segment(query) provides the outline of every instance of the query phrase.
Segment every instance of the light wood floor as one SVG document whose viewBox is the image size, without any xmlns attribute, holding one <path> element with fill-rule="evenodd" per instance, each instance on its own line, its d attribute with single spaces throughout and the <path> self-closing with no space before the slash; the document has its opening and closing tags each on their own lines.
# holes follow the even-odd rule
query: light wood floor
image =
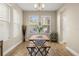
<svg viewBox="0 0 79 59">
<path fill-rule="evenodd" d="M 55 43 L 50 42 L 51 48 L 49 52 L 48 56 L 73 56 L 70 52 L 66 50 L 63 44 Z M 6 55 L 11 56 L 29 56 L 28 51 L 26 48 L 28 46 L 29 42 L 24 42 L 22 43 L 18 46 L 12 51 L 8 54 Z"/>
</svg>

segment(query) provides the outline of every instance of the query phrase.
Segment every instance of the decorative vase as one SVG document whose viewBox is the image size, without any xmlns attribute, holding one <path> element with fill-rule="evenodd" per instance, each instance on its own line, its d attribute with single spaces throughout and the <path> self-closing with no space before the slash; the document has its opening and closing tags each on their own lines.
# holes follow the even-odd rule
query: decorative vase
<svg viewBox="0 0 79 59">
<path fill-rule="evenodd" d="M 22 28 L 23 38 L 23 42 L 25 42 L 25 36 L 26 30 L 26 26 L 23 25 Z"/>
</svg>

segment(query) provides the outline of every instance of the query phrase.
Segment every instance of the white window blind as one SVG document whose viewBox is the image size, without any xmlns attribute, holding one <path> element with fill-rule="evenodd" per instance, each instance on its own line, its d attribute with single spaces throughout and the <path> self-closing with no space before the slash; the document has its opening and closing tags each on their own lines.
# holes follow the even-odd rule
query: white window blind
<svg viewBox="0 0 79 59">
<path fill-rule="evenodd" d="M 9 24 L 5 22 L 1 22 L 0 20 L 0 40 L 7 40 L 9 37 Z"/>
<path fill-rule="evenodd" d="M 20 28 L 19 23 L 20 25 L 20 17 L 18 12 L 14 7 L 13 12 L 13 37 L 17 37 L 19 34 Z"/>
<path fill-rule="evenodd" d="M 13 23 L 20 24 L 20 19 L 18 11 L 15 9 L 13 9 Z"/>
<path fill-rule="evenodd" d="M 8 5 L 4 4 L 0 4 L 0 20 L 10 22 L 10 18 L 9 20 L 10 14 L 10 9 Z"/>
<path fill-rule="evenodd" d="M 10 12 L 9 14 L 10 9 L 8 5 L 4 4 L 0 4 L 0 40 L 5 40 L 9 39 L 9 27 L 10 23 L 9 25 L 10 19 L 9 20 L 10 15 L 9 17 Z"/>
</svg>

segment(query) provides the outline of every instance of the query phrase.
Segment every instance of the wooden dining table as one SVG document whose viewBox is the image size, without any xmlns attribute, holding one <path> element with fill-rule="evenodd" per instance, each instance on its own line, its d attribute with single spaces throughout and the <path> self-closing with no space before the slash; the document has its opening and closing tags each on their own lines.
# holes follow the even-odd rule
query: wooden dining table
<svg viewBox="0 0 79 59">
<path fill-rule="evenodd" d="M 46 35 L 32 35 L 29 39 L 29 41 L 40 40 L 42 40 L 49 41 L 49 37 Z"/>
<path fill-rule="evenodd" d="M 32 35 L 29 39 L 29 41 L 32 41 L 37 47 L 37 45 L 40 46 L 44 45 L 45 43 L 49 41 L 49 39 L 47 35 Z"/>
</svg>

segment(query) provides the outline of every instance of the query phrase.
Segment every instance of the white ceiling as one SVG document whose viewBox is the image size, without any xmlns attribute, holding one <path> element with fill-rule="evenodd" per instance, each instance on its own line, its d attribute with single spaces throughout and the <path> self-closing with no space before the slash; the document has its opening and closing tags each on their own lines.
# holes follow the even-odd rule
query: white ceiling
<svg viewBox="0 0 79 59">
<path fill-rule="evenodd" d="M 44 3 L 45 5 L 45 9 L 44 7 L 43 11 L 55 11 L 60 8 L 63 4 L 61 3 Z M 16 4 L 20 7 L 25 11 L 38 11 L 34 8 L 34 4 L 36 3 L 18 3 Z"/>
</svg>

